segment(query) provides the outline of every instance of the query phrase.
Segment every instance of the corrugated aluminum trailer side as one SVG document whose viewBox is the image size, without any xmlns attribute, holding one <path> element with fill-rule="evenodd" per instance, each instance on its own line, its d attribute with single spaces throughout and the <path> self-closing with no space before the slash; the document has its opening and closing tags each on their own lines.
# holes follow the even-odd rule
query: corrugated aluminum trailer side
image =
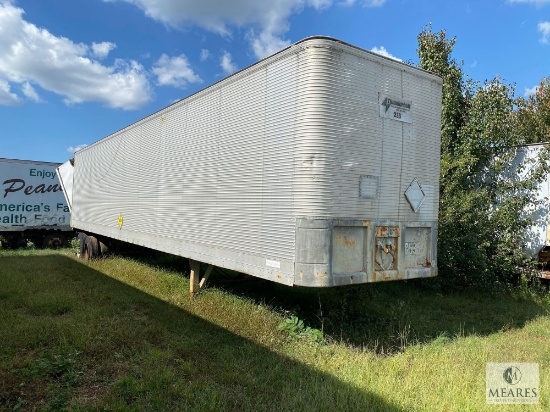
<svg viewBox="0 0 550 412">
<path fill-rule="evenodd" d="M 316 37 L 304 40 L 91 145 L 75 154 L 72 193 L 72 226 L 81 231 L 133 243 L 290 285 L 325 286 L 433 276 L 438 272 L 436 255 L 440 142 L 441 78 L 421 70 L 332 39 Z"/>
</svg>

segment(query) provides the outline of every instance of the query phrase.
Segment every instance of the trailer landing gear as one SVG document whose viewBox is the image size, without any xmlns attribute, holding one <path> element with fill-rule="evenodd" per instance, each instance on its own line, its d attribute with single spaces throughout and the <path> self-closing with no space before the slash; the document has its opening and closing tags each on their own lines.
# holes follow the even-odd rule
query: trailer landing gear
<svg viewBox="0 0 550 412">
<path fill-rule="evenodd" d="M 98 257 L 99 246 L 96 237 L 87 235 L 83 233 L 79 233 L 79 239 L 80 245 L 79 256 L 82 260 L 87 261 Z"/>
<path fill-rule="evenodd" d="M 200 261 L 190 260 L 190 297 L 192 298 L 203 288 L 211 273 L 214 266 L 209 265 L 202 279 L 200 279 Z"/>
<path fill-rule="evenodd" d="M 110 250 L 109 245 L 106 243 L 104 238 L 99 237 L 86 234 L 82 232 L 78 234 L 78 238 L 80 245 L 78 256 L 81 259 L 86 261 L 97 258 L 104 257 L 109 254 Z"/>
</svg>

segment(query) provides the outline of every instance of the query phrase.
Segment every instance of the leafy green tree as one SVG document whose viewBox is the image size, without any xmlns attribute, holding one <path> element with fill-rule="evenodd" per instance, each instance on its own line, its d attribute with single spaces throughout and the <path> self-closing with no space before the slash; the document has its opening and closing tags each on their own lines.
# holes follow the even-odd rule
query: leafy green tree
<svg viewBox="0 0 550 412">
<path fill-rule="evenodd" d="M 428 71 L 438 74 L 443 78 L 442 109 L 442 130 L 441 134 L 442 144 L 442 154 L 446 156 L 452 156 L 456 147 L 457 139 L 457 135 L 463 124 L 466 107 L 467 99 L 464 93 L 465 90 L 464 77 L 461 66 L 454 60 L 450 57 L 455 44 L 456 38 L 447 39 L 446 34 L 443 30 L 438 33 L 433 33 L 430 26 L 424 28 L 418 38 L 418 47 L 417 52 L 420 58 L 420 67 Z"/>
<path fill-rule="evenodd" d="M 518 132 L 524 139 L 526 143 L 538 143 L 550 141 L 550 76 L 542 79 L 540 84 L 534 94 L 525 99 L 519 98 L 517 102 L 518 108 L 516 115 L 516 127 Z"/>
<path fill-rule="evenodd" d="M 528 160 L 520 164 L 515 172 L 510 171 L 511 164 L 516 155 L 516 145 L 524 143 L 523 136 L 515 129 L 517 112 L 513 86 L 504 84 L 497 78 L 482 85 L 465 77 L 460 64 L 451 56 L 457 38 L 448 39 L 445 32 L 434 33 L 429 25 L 418 36 L 420 67 L 443 77 L 442 112 L 442 130 L 438 256 L 441 286 L 454 288 L 463 287 L 476 287 L 493 288 L 497 285 L 509 284 L 515 279 L 519 267 L 525 267 L 526 263 L 523 248 L 526 230 L 531 226 L 531 216 L 523 211 L 527 208 L 538 206 L 533 195 L 538 183 L 544 174 L 547 162 Z"/>
</svg>

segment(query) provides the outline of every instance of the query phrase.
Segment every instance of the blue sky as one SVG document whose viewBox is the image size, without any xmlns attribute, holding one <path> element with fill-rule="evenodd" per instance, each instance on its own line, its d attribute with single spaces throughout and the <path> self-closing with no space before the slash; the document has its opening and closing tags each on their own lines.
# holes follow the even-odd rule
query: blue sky
<svg viewBox="0 0 550 412">
<path fill-rule="evenodd" d="M 448 36 L 458 37 L 453 57 L 462 62 L 464 71 L 475 80 L 481 81 L 499 76 L 506 82 L 516 84 L 516 95 L 526 96 L 534 91 L 541 78 L 550 75 L 550 0 L 490 0 L 466 2 L 438 0 L 87 0 L 0 0 L 0 157 L 59 162 L 66 161 L 75 149 L 98 140 L 257 61 L 261 58 L 308 36 L 319 35 L 331 36 L 360 47 L 417 64 L 417 35 L 430 22 L 434 31 L 446 30 Z"/>
</svg>

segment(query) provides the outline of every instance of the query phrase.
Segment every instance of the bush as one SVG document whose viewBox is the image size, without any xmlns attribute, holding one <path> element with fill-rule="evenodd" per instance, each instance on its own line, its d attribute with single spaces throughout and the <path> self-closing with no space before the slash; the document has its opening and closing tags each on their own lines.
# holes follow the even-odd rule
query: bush
<svg viewBox="0 0 550 412">
<path fill-rule="evenodd" d="M 518 100 L 514 98 L 514 86 L 503 84 L 499 78 L 480 84 L 464 77 L 461 66 L 451 56 L 456 39 L 447 39 L 445 30 L 434 34 L 429 26 L 418 35 L 420 66 L 424 69 L 437 73 L 443 78 L 439 223 L 438 256 L 440 277 L 438 281 L 442 287 L 448 289 L 479 288 L 493 290 L 516 284 L 521 272 L 530 273 L 536 264 L 527 259 L 524 253 L 525 235 L 532 222 L 531 217 L 524 212 L 527 208 L 536 209 L 540 203 L 534 195 L 540 182 L 548 175 L 548 151 L 544 150 L 538 159 L 532 160 L 527 159 L 518 165 L 518 170 L 510 173 L 510 165 L 516 156 L 517 146 L 530 142 L 518 126 Z"/>
</svg>

